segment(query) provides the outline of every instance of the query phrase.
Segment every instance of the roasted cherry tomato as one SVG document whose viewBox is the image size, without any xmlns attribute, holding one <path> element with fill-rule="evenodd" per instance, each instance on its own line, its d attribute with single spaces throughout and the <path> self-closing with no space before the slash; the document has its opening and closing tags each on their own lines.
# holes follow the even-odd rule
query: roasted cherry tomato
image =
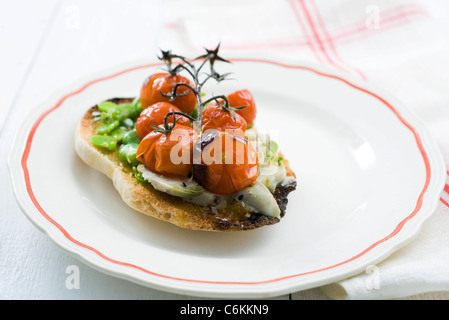
<svg viewBox="0 0 449 320">
<path fill-rule="evenodd" d="M 161 91 L 165 94 L 171 94 L 175 85 L 178 83 L 185 83 L 194 88 L 194 83 L 187 78 L 179 74 L 161 73 L 157 73 L 148 77 L 144 82 L 141 88 L 140 97 L 142 108 L 147 108 L 155 103 L 165 101 L 167 102 L 170 98 L 162 94 Z M 171 103 L 178 107 L 183 112 L 189 114 L 195 110 L 197 102 L 195 93 L 191 91 L 185 95 L 180 96 L 171 101 Z M 179 86 L 176 93 L 180 95 L 190 90 L 190 89 L 185 86 Z"/>
<path fill-rule="evenodd" d="M 257 114 L 256 105 L 253 96 L 249 90 L 245 89 L 244 90 L 240 90 L 230 94 L 227 97 L 229 101 L 230 107 L 239 107 L 246 106 L 245 108 L 238 110 L 234 111 L 239 114 L 246 120 L 248 127 L 251 127 L 254 123 Z"/>
<path fill-rule="evenodd" d="M 245 139 L 239 136 L 231 135 L 229 132 L 217 130 L 210 130 L 207 132 L 203 133 L 200 140 L 195 146 L 195 162 L 193 166 L 193 173 L 195 180 L 206 189 L 214 193 L 222 195 L 228 195 L 241 190 L 246 187 L 254 184 L 258 175 L 259 164 L 257 154 L 250 143 Z M 201 159 L 197 159 L 198 155 L 201 155 Z"/>
<path fill-rule="evenodd" d="M 135 158 L 145 165 L 146 168 L 156 173 L 172 177 L 185 178 L 191 173 L 193 160 L 193 148 L 197 140 L 197 133 L 190 127 L 176 123 L 175 127 L 170 132 L 164 133 L 157 131 L 153 131 L 146 135 L 141 141 L 138 146 Z"/>
<path fill-rule="evenodd" d="M 142 111 L 139 117 L 136 122 L 136 132 L 139 139 L 141 140 L 150 132 L 154 130 L 151 126 L 150 123 L 156 126 L 164 125 L 164 119 L 167 113 L 172 112 L 181 112 L 179 108 L 170 103 L 166 102 L 158 102 L 148 107 Z M 176 115 L 176 118 L 179 118 L 177 122 L 178 123 L 183 125 L 190 126 L 190 120 L 182 116 Z M 171 116 L 168 120 L 169 123 L 173 123 L 173 117 Z"/>
<path fill-rule="evenodd" d="M 209 129 L 226 130 L 231 130 L 236 135 L 243 136 L 243 135 L 247 128 L 247 124 L 244 118 L 238 114 L 234 112 L 235 120 L 231 112 L 227 111 L 220 107 L 216 107 L 216 103 L 205 108 L 202 114 L 202 127 L 203 133 Z"/>
</svg>

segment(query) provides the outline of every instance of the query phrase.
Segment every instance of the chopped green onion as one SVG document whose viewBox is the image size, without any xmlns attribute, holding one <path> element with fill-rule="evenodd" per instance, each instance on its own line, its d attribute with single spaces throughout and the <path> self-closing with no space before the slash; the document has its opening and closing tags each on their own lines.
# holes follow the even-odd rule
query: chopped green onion
<svg viewBox="0 0 449 320">
<path fill-rule="evenodd" d="M 278 162 L 279 167 L 282 163 L 283 157 L 278 157 L 277 162 L 278 160 Z"/>
<path fill-rule="evenodd" d="M 267 145 L 269 152 L 270 150 L 270 153 L 276 154 L 276 153 L 278 150 L 278 144 L 274 141 L 270 140 L 268 143 L 268 147 Z"/>
</svg>

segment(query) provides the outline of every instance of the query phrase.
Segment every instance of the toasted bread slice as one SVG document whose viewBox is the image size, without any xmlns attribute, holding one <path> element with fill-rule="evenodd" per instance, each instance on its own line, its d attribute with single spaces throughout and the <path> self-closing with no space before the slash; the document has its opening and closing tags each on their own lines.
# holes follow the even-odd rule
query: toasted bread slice
<svg viewBox="0 0 449 320">
<path fill-rule="evenodd" d="M 109 152 L 94 146 L 90 141 L 91 137 L 96 134 L 97 123 L 93 122 L 92 111 L 98 111 L 97 105 L 88 109 L 80 121 L 75 134 L 75 151 L 87 165 L 101 172 L 111 179 L 115 187 L 125 203 L 135 210 L 158 219 L 169 222 L 183 228 L 195 230 L 220 231 L 236 231 L 253 229 L 279 222 L 279 218 L 266 216 L 255 212 L 250 212 L 237 201 L 231 203 L 219 211 L 187 202 L 178 197 L 156 190 L 149 184 L 139 182 L 133 175 L 133 169 L 119 160 L 117 151 Z M 273 193 L 281 211 L 281 218 L 285 215 L 288 194 L 296 188 L 296 181 L 286 185 L 279 185 Z M 118 104 L 123 103 L 131 103 L 134 98 L 115 98 L 108 100 Z M 288 161 L 283 159 L 288 176 L 295 176 L 288 165 Z"/>
</svg>

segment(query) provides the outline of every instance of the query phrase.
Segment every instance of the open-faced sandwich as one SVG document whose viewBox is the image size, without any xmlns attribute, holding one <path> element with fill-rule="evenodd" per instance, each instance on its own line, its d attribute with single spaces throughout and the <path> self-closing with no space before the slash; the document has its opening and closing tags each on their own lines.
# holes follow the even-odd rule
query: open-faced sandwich
<svg viewBox="0 0 449 320">
<path fill-rule="evenodd" d="M 85 163 L 109 177 L 125 203 L 137 211 L 186 229 L 216 231 L 229 231 L 248 230 L 277 223 L 285 215 L 288 194 L 296 188 L 296 178 L 275 142 L 267 135 L 257 133 L 256 114 L 256 104 L 250 91 L 246 89 L 209 97 L 202 92 L 203 86 L 209 80 L 222 82 L 229 74 L 219 74 L 214 66 L 217 61 L 230 62 L 218 56 L 218 47 L 194 59 L 190 60 L 167 51 L 162 51 L 161 60 L 165 62 L 166 72 L 154 73 L 144 80 L 138 97 L 111 98 L 101 102 L 87 110 L 80 121 L 75 133 L 75 150 Z M 207 65 L 209 73 L 202 69 Z"/>
</svg>

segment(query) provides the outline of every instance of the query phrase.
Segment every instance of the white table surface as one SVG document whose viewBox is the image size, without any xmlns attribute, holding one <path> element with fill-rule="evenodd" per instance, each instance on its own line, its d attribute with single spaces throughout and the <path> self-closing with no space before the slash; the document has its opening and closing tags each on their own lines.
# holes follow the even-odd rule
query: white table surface
<svg viewBox="0 0 449 320">
<path fill-rule="evenodd" d="M 94 270 L 61 250 L 30 222 L 21 211 L 16 201 L 10 180 L 7 158 L 15 134 L 23 119 L 32 109 L 55 91 L 82 77 L 121 63 L 157 55 L 160 31 L 164 23 L 166 4 L 164 0 L 135 0 L 131 1 L 109 0 L 64 0 L 60 1 L 54 0 L 0 0 L 0 41 L 3 45 L 0 51 L 0 95 L 2 99 L 0 109 L 0 236 L 0 299 L 200 299 L 155 290 L 107 275 Z M 449 30 L 447 15 L 449 8 L 448 1 L 434 1 L 429 8 L 445 30 Z M 275 299 L 328 299 L 319 289 L 311 289 L 305 291 L 282 296 Z M 80 276 L 79 288 L 68 288 L 66 282 L 74 265 L 78 269 Z M 410 299 L 449 299 L 448 293 L 435 293 L 405 298 Z M 446 6 L 446 11 L 440 10 L 440 6 Z"/>
</svg>

